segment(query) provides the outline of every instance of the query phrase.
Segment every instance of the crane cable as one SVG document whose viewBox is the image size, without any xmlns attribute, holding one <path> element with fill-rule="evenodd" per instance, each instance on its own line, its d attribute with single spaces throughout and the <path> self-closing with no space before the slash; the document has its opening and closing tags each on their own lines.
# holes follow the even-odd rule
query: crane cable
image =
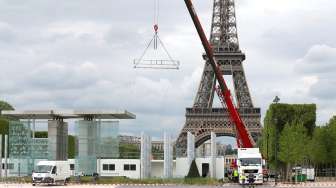
<svg viewBox="0 0 336 188">
<path fill-rule="evenodd" d="M 158 46 L 158 32 L 159 26 L 158 28 L 159 14 L 159 0 L 154 0 L 154 22 L 153 27 L 155 32 L 154 43 L 154 50 L 157 50 Z"/>
<path fill-rule="evenodd" d="M 154 26 L 157 25 L 158 25 L 159 19 L 159 0 L 154 0 Z"/>
</svg>

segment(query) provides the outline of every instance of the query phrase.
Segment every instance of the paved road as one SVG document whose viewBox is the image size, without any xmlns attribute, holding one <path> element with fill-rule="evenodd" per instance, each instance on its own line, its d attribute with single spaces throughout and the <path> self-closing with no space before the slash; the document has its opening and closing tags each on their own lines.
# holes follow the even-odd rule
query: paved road
<svg viewBox="0 0 336 188">
<path fill-rule="evenodd" d="M 59 188 L 63 187 L 70 188 L 98 188 L 148 188 L 152 187 L 159 188 L 218 188 L 223 187 L 242 188 L 242 186 L 237 185 L 233 185 L 213 186 L 183 186 L 169 185 L 165 186 L 145 185 L 132 185 L 128 186 L 124 185 L 78 185 L 58 186 L 53 186 L 39 185 L 34 187 L 40 188 L 48 187 L 55 188 Z M 335 185 L 327 185 L 323 186 L 322 184 L 320 185 L 313 185 L 306 184 L 304 185 L 295 185 L 297 186 L 290 185 L 276 186 L 280 188 L 291 187 L 300 187 L 319 188 L 324 188 L 335 187 Z M 0 183 L 0 187 L 3 188 L 29 188 L 33 187 L 31 184 L 6 184 Z M 256 186 L 255 188 L 274 188 L 274 186 L 268 185 L 264 185 L 260 186 Z M 245 188 L 248 188 L 248 186 L 245 186 Z"/>
</svg>

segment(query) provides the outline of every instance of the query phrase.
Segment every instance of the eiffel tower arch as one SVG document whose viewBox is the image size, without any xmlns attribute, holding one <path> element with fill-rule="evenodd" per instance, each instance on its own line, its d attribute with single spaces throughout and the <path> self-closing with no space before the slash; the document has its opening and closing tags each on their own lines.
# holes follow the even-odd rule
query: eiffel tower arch
<svg viewBox="0 0 336 188">
<path fill-rule="evenodd" d="M 237 107 L 244 122 L 251 134 L 255 141 L 261 134 L 262 127 L 260 121 L 261 117 L 260 108 L 254 107 L 247 82 L 243 66 L 243 62 L 245 59 L 245 54 L 240 50 L 236 23 L 235 4 L 235 0 L 214 0 L 213 5 L 213 12 L 210 38 L 210 42 L 214 51 L 215 58 L 220 66 L 221 71 L 223 75 L 231 75 L 233 81 L 235 98 Z M 194 102 L 193 107 L 186 109 L 186 122 L 177 139 L 176 144 L 178 151 L 178 155 L 182 156 L 186 154 L 187 140 L 187 132 L 192 132 L 195 136 L 196 148 L 206 141 L 210 139 L 211 132 L 215 132 L 217 136 L 228 136 L 235 137 L 235 129 L 228 112 L 227 108 L 213 108 L 213 101 L 215 92 L 216 80 L 214 72 L 208 61 L 206 55 L 202 55 L 205 63 L 200 84 Z"/>
</svg>

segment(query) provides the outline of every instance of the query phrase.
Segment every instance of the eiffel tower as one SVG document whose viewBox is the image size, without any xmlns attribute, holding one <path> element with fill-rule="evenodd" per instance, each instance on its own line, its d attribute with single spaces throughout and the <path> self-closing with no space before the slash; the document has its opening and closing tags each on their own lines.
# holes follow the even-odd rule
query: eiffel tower
<svg viewBox="0 0 336 188">
<path fill-rule="evenodd" d="M 210 42 L 214 51 L 215 58 L 220 66 L 223 75 L 232 75 L 237 108 L 240 114 L 251 135 L 255 141 L 261 134 L 262 127 L 260 121 L 261 116 L 260 112 L 260 108 L 255 108 L 252 101 L 244 71 L 243 62 L 245 59 L 245 54 L 240 50 L 237 31 L 235 9 L 235 0 L 214 0 L 212 21 L 210 38 Z M 195 136 L 196 148 L 206 141 L 210 139 L 211 132 L 215 132 L 217 136 L 227 136 L 236 137 L 235 128 L 230 118 L 227 108 L 213 108 L 213 101 L 215 92 L 216 82 L 214 72 L 207 59 L 206 55 L 203 55 L 203 59 L 206 61 L 198 91 L 194 101 L 193 108 L 186 108 L 186 122 L 176 142 L 177 152 L 177 156 L 185 156 L 187 144 L 187 132 L 192 132 Z"/>
</svg>

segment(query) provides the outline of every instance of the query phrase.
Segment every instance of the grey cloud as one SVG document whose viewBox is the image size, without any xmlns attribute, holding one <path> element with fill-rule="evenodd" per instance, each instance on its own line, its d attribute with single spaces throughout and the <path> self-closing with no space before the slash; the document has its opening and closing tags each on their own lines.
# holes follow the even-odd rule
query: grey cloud
<svg viewBox="0 0 336 188">
<path fill-rule="evenodd" d="M 310 47 L 316 44 L 321 44 L 334 45 L 336 42 L 335 38 L 330 35 L 336 32 L 336 27 L 332 23 L 336 21 L 332 8 L 335 2 L 325 1 L 321 2 L 321 6 L 316 5 L 315 7 L 307 5 L 302 7 L 302 9 L 290 7 L 289 1 L 283 1 L 282 4 L 288 4 L 289 9 L 278 10 L 275 8 L 258 7 L 258 3 L 251 2 L 251 10 L 248 12 L 238 12 L 239 22 L 238 21 L 241 42 L 244 44 L 243 48 L 247 48 L 250 52 L 251 49 L 257 49 L 269 57 L 276 57 L 276 59 L 283 59 L 285 63 L 292 59 L 296 59 L 302 57 Z M 317 2 L 311 1 L 296 1 L 295 4 L 305 3 L 313 5 Z M 275 5 L 281 1 L 273 0 Z M 268 4 L 272 4 L 272 1 L 264 1 Z M 251 11 L 254 11 L 253 16 L 251 16 Z M 329 6 L 322 6 L 322 4 L 327 5 Z"/>
<path fill-rule="evenodd" d="M 326 79 L 321 79 L 315 84 L 311 87 L 309 93 L 310 95 L 319 99 L 323 101 L 327 101 L 331 102 L 336 99 L 336 87 L 335 89 L 336 83 L 336 79 L 324 78 Z M 333 106 L 334 106 L 333 103 L 329 103 L 330 107 Z"/>
<path fill-rule="evenodd" d="M 84 63 L 72 65 L 66 65 L 59 63 L 46 63 L 32 71 L 27 77 L 25 84 L 31 85 L 35 89 L 57 90 L 60 89 L 83 89 L 91 86 L 96 84 L 99 79 L 99 75 L 97 67 L 93 64 L 89 62 Z"/>
<path fill-rule="evenodd" d="M 160 22 L 160 35 L 173 57 L 181 61 L 181 71 L 136 70 L 132 69 L 132 59 L 140 55 L 147 41 L 152 37 L 153 11 L 153 1 L 102 0 L 98 1 L 86 0 L 47 0 L 0 0 L 0 22 L 8 24 L 4 27 L 0 27 L 0 38 L 10 39 L 0 45 L 0 69 L 7 74 L 0 75 L 0 96 L 19 108 L 30 108 L 47 109 L 52 108 L 127 109 L 137 114 L 139 119 L 132 121 L 121 121 L 121 128 L 125 123 L 125 132 L 144 130 L 160 137 L 163 127 L 178 133 L 184 122 L 184 109 L 192 105 L 201 75 L 203 64 L 202 56 L 203 50 L 183 1 L 177 0 L 161 1 Z M 238 28 L 241 46 L 247 54 L 246 72 L 251 90 L 255 100 L 255 106 L 260 106 L 265 110 L 275 94 L 279 94 L 284 102 L 310 102 L 311 98 L 322 107 L 323 114 L 330 114 L 333 108 L 325 102 L 324 97 L 311 97 L 320 94 L 307 91 L 300 81 L 300 77 L 311 76 L 312 72 L 295 69 L 297 59 L 301 57 L 306 63 L 315 66 L 311 57 L 304 57 L 309 48 L 317 43 L 335 46 L 336 41 L 329 35 L 335 31 L 332 3 L 325 0 L 311 11 L 306 12 L 301 5 L 285 14 L 257 9 L 263 6 L 266 0 L 237 1 Z M 196 7 L 206 31 L 209 31 L 212 7 L 212 1 L 194 1 Z M 333 78 L 332 72 L 319 76 L 321 82 Z M 79 68 L 86 62 L 90 62 L 94 68 L 86 70 Z M 327 115 L 323 115 L 322 121 L 326 121 Z M 327 3 L 331 6 L 321 6 Z"/>
<path fill-rule="evenodd" d="M 15 41 L 15 35 L 14 31 L 8 23 L 5 23 L 0 21 L 0 44 L 3 43 L 7 44 L 13 41 L 14 39 Z"/>
<path fill-rule="evenodd" d="M 336 69 L 336 49 L 326 45 L 314 45 L 309 49 L 307 53 L 302 59 L 298 60 L 298 62 L 297 71 L 310 74 L 321 74 L 334 73 Z"/>
<path fill-rule="evenodd" d="M 307 52 L 304 57 L 298 60 L 295 68 L 295 72 L 303 77 L 306 76 L 313 78 L 308 80 L 309 87 L 307 90 L 307 97 L 309 98 L 317 104 L 320 118 L 324 118 L 328 121 L 328 114 L 330 116 L 334 115 L 335 111 L 336 87 L 335 88 L 336 82 L 335 73 L 336 67 L 336 49 L 327 45 L 313 45 Z"/>
</svg>

